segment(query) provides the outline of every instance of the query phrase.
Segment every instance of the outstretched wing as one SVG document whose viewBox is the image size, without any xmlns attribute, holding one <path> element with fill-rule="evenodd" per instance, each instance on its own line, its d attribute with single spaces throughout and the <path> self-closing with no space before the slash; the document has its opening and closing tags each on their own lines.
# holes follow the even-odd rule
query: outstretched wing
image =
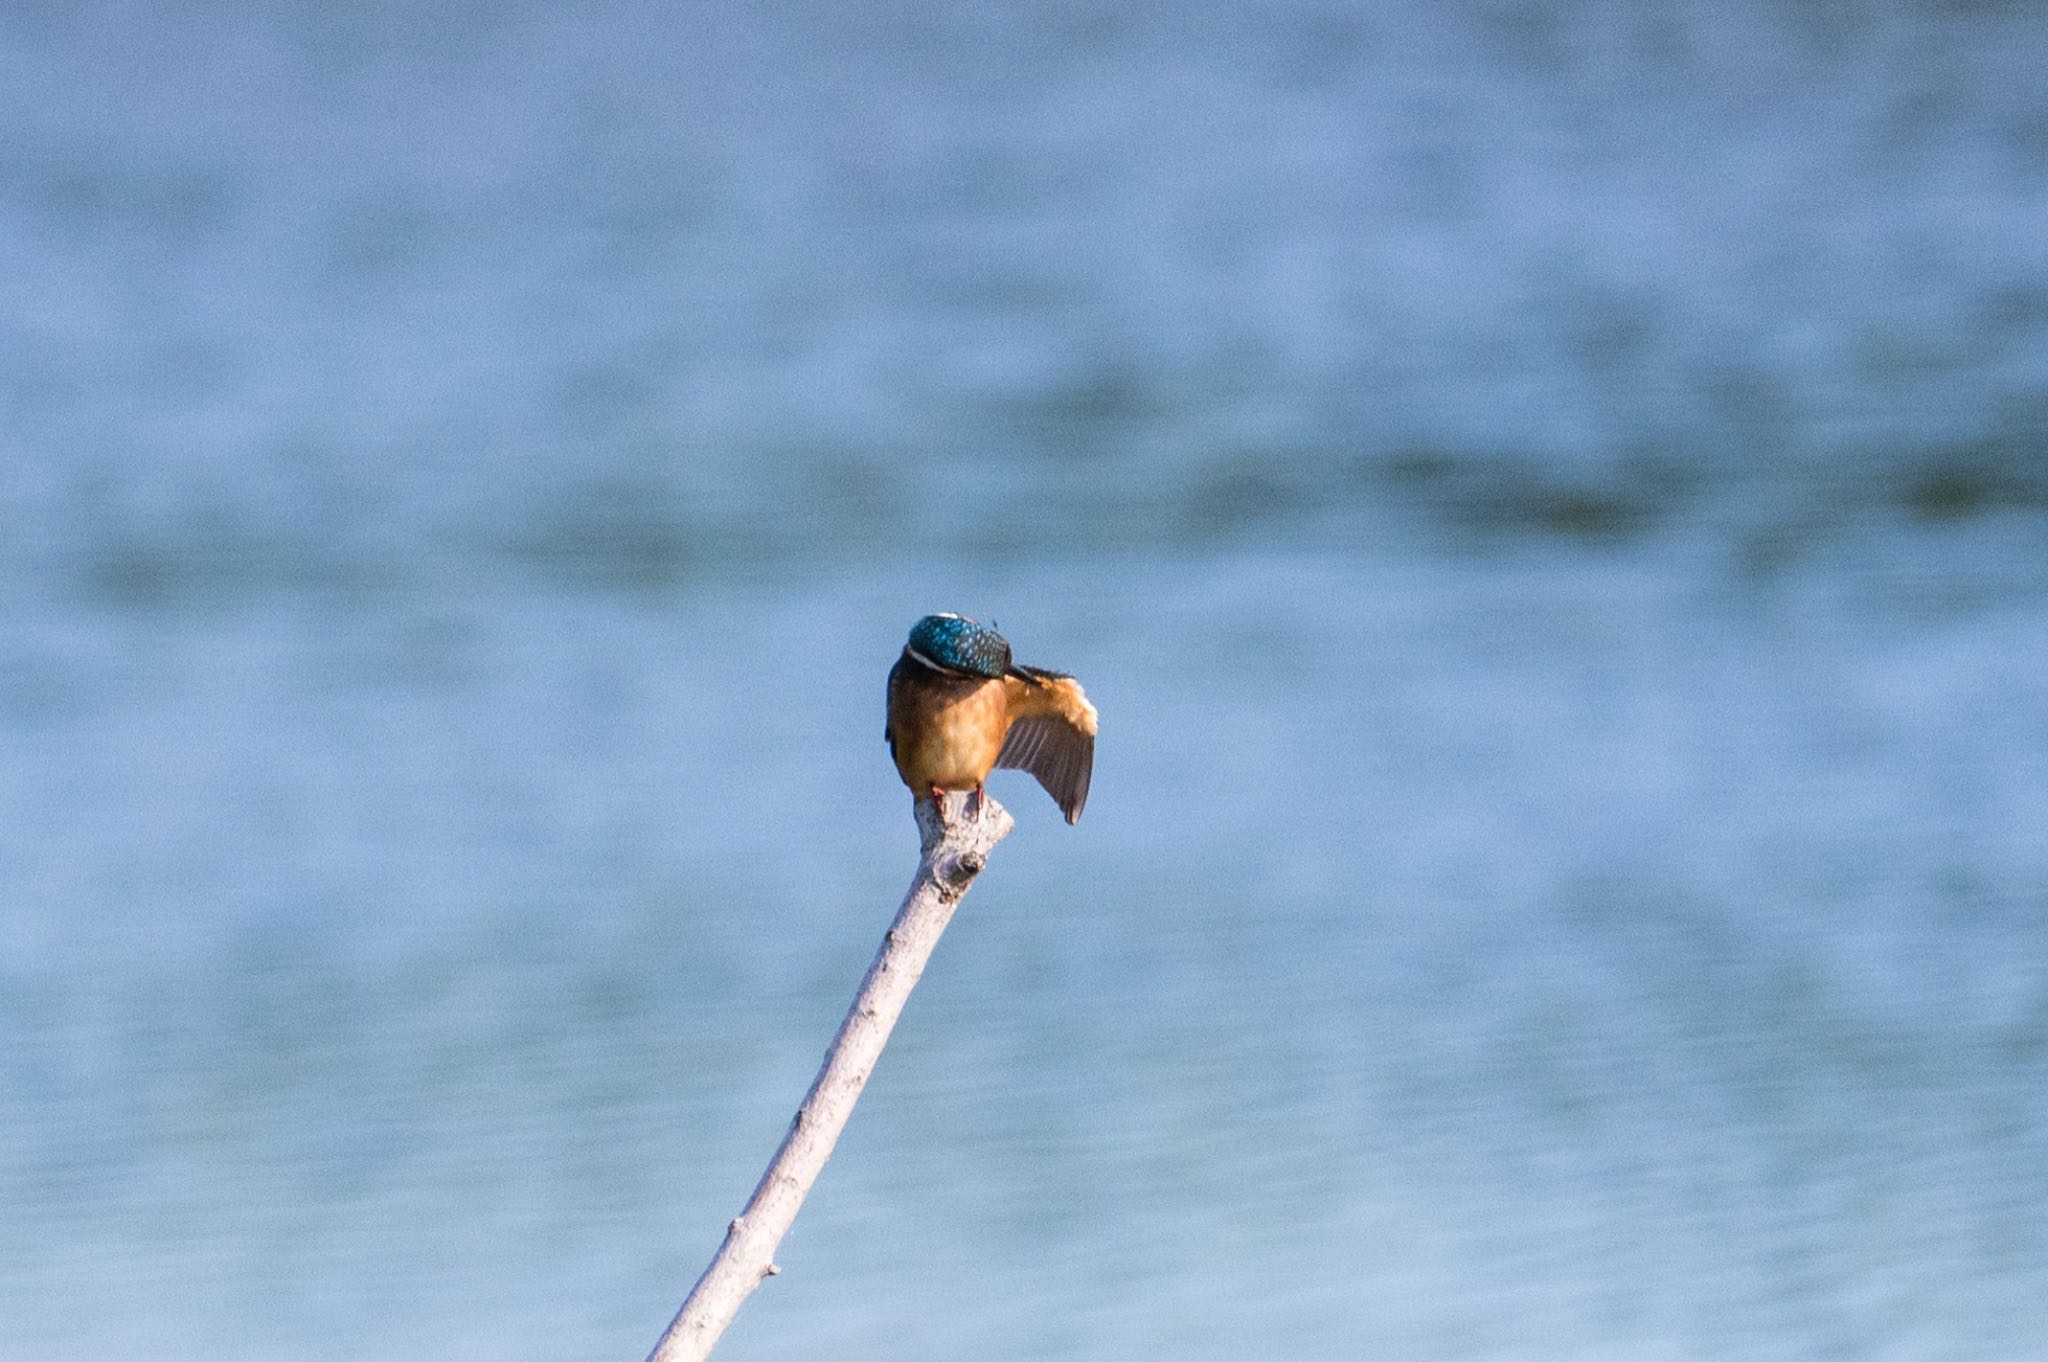
<svg viewBox="0 0 2048 1362">
<path fill-rule="evenodd" d="M 996 766 L 1029 771 L 1055 800 L 1070 824 L 1077 822 L 1089 794 L 1098 715 L 1077 681 L 1058 673 L 1016 666 L 1004 679 L 1010 723 Z"/>
</svg>

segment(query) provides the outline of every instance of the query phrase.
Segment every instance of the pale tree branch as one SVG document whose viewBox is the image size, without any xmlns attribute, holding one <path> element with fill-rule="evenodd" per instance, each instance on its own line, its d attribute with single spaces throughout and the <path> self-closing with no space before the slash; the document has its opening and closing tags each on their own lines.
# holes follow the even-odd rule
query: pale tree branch
<svg viewBox="0 0 2048 1362">
<path fill-rule="evenodd" d="M 960 900 L 985 865 L 991 849 L 1014 828 L 1011 815 L 992 799 L 986 799 L 979 819 L 968 819 L 961 799 L 952 798 L 951 818 L 943 822 L 931 801 L 916 804 L 922 859 L 908 892 L 788 1132 L 739 1217 L 730 1223 L 725 1240 L 652 1353 L 647 1362 L 690 1362 L 707 1357 L 747 1297 L 767 1277 L 778 1273 L 774 1253 L 829 1157 L 894 1026 Z"/>
</svg>

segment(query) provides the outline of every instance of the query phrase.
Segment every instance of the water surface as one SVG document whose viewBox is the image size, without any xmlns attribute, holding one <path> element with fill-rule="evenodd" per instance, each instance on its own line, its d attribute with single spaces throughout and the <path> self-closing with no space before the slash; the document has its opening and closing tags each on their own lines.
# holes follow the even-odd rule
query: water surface
<svg viewBox="0 0 2048 1362">
<path fill-rule="evenodd" d="M 2048 171 L 2036 85 L 2048 34 L 2023 6 L 1874 13 L 1754 4 L 1695 17 L 1596 6 L 638 7 L 563 10 L 15 8 L 0 40 L 0 1138 L 0 1358 L 637 1357 L 652 1343 L 771 1152 L 910 874 L 915 833 L 880 739 L 882 678 L 913 618 L 942 607 L 998 619 L 1025 660 L 1077 672 L 1105 715 L 1094 796 L 1075 829 L 1021 776 L 996 783 L 1020 824 L 952 928 L 833 1163 L 721 1358 L 2029 1358 L 2048 1275 L 2048 896 Z"/>
</svg>

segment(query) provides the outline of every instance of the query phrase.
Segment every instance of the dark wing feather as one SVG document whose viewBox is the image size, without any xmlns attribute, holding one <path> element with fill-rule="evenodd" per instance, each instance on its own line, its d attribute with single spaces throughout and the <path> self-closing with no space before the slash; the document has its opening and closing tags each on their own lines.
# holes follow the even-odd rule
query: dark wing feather
<svg viewBox="0 0 2048 1362">
<path fill-rule="evenodd" d="M 1054 799 L 1070 824 L 1077 822 L 1089 794 L 1095 739 L 1060 717 L 1034 716 L 1013 720 L 996 763 L 999 768 L 1028 770 Z"/>
</svg>

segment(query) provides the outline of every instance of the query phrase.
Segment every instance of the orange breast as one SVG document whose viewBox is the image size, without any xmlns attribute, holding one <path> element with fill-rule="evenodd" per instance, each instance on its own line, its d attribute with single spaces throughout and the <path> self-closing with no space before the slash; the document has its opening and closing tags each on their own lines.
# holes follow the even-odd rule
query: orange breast
<svg viewBox="0 0 2048 1362">
<path fill-rule="evenodd" d="M 984 782 L 1000 752 L 1006 731 L 1006 704 L 1003 684 L 993 681 L 942 693 L 922 690 L 909 697 L 891 717 L 899 772 L 906 784 L 919 793 L 935 787 L 948 790 L 969 790 Z"/>
</svg>

